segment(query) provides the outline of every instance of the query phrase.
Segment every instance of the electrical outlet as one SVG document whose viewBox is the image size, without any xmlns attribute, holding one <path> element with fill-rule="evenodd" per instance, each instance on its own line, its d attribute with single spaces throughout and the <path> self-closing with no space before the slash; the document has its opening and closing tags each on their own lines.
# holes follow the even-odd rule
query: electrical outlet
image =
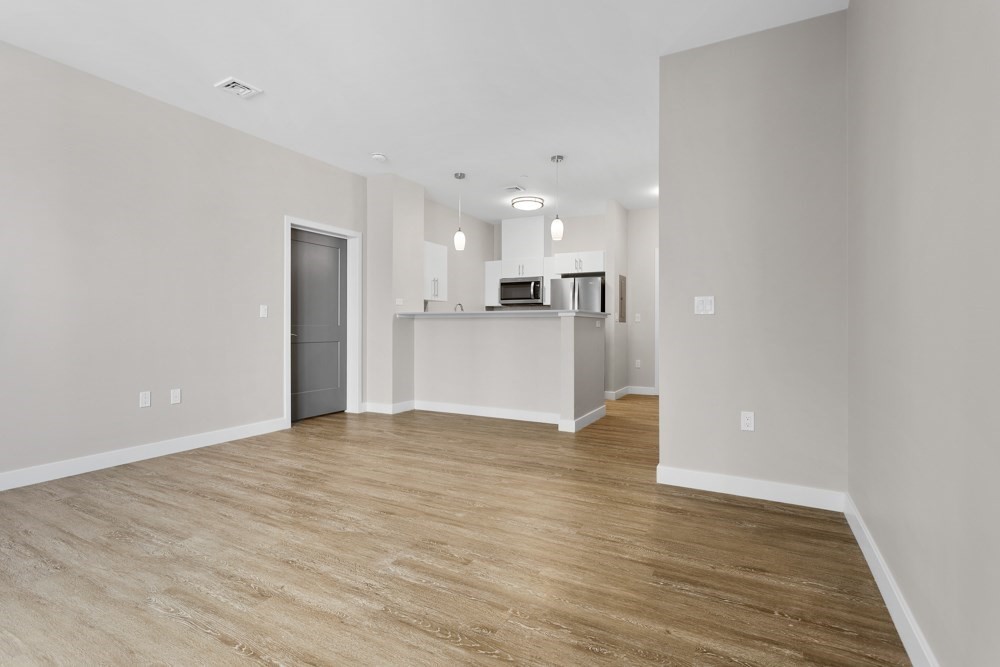
<svg viewBox="0 0 1000 667">
<path fill-rule="evenodd" d="M 141 391 L 139 394 L 139 408 L 145 408 L 150 407 L 151 403 L 151 395 L 150 391 Z"/>
<path fill-rule="evenodd" d="M 601 321 L 599 320 L 595 320 L 595 327 L 597 328 L 601 328 Z"/>
<path fill-rule="evenodd" d="M 641 314 L 637 312 L 637 313 L 634 314 L 634 319 L 635 323 L 640 323 L 641 321 Z"/>
<path fill-rule="evenodd" d="M 641 368 L 641 361 L 638 359 L 636 359 L 635 362 L 635 368 Z"/>
<path fill-rule="evenodd" d="M 754 412 L 750 411 L 741 411 L 741 421 L 740 423 L 742 431 L 755 431 L 755 421 Z"/>
<path fill-rule="evenodd" d="M 170 389 L 170 404 L 181 404 L 181 388 Z"/>
<path fill-rule="evenodd" d="M 263 304 L 259 306 L 259 317 L 262 318 L 267 318 L 268 316 L 268 306 Z"/>
</svg>

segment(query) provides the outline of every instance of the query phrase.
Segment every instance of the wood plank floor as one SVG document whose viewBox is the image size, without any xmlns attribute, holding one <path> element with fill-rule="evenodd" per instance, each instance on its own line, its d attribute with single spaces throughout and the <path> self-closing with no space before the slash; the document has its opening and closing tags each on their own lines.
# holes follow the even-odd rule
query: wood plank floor
<svg viewBox="0 0 1000 667">
<path fill-rule="evenodd" d="M 608 417 L 578 434 L 559 433 L 551 426 L 420 412 L 397 415 L 336 415 L 309 420 L 282 432 L 0 493 L 0 664 L 238 664 L 435 665 L 512 663 L 530 665 L 637 664 L 688 665 L 909 665 L 866 564 L 841 514 L 657 485 L 657 399 L 636 396 L 608 404 Z"/>
</svg>

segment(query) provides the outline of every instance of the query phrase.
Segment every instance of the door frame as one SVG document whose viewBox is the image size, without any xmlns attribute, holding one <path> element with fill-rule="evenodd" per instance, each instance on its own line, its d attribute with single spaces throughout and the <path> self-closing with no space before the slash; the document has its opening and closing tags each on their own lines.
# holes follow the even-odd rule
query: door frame
<svg viewBox="0 0 1000 667">
<path fill-rule="evenodd" d="M 660 273 L 659 248 L 655 246 L 654 251 L 654 388 L 657 395 L 660 393 L 660 337 L 659 333 L 660 329 L 660 319 L 659 315 L 660 307 Z"/>
<path fill-rule="evenodd" d="M 363 344 L 362 283 L 363 278 L 362 261 L 362 232 L 306 220 L 287 215 L 284 218 L 284 287 L 283 330 L 284 334 L 283 351 L 283 393 L 285 421 L 290 425 L 291 411 L 291 229 L 297 229 L 340 238 L 347 240 L 347 284 L 346 371 L 346 413 L 361 413 Z"/>
</svg>

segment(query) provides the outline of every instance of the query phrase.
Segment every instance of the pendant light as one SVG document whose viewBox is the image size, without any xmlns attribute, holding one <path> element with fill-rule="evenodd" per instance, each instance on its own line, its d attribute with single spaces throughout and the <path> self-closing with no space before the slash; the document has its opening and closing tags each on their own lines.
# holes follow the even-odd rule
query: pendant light
<svg viewBox="0 0 1000 667">
<path fill-rule="evenodd" d="M 551 224 L 550 231 L 552 240 L 558 241 L 562 240 L 564 231 L 564 225 L 559 216 L 558 208 L 556 215 Z M 564 160 L 564 156 L 560 155 L 553 155 L 550 160 L 555 164 L 556 176 L 556 201 L 558 206 L 559 200 L 559 165 Z"/>
<path fill-rule="evenodd" d="M 454 246 L 457 251 L 463 251 L 466 244 L 466 236 L 461 227 L 462 214 L 461 197 L 461 189 L 459 189 L 458 218 L 458 229 L 454 236 Z M 466 177 L 465 173 L 458 172 L 453 175 L 455 179 L 461 182 Z"/>
</svg>

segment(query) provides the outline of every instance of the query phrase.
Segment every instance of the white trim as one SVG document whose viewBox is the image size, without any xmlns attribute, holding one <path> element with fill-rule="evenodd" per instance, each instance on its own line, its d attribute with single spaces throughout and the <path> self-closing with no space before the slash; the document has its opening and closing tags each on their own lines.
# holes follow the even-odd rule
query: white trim
<svg viewBox="0 0 1000 667">
<path fill-rule="evenodd" d="M 939 664 L 903 595 L 901 590 L 850 495 L 846 495 L 844 513 L 872 573 L 902 642 L 914 667 L 939 667 Z"/>
<path fill-rule="evenodd" d="M 30 485 L 144 460 L 204 447 L 290 428 L 288 419 L 280 418 L 180 437 L 162 441 L 134 446 L 89 455 L 0 473 L 0 491 Z"/>
<path fill-rule="evenodd" d="M 362 411 L 383 414 L 393 415 L 414 410 L 414 401 L 408 401 L 393 404 L 369 402 L 362 404 Z"/>
<path fill-rule="evenodd" d="M 348 323 L 346 343 L 347 347 L 346 371 L 347 377 L 347 399 L 346 412 L 357 413 L 364 411 L 362 404 L 363 314 L 362 310 L 363 280 L 363 241 L 361 232 L 310 221 L 286 215 L 284 221 L 284 408 L 285 417 L 291 419 L 291 333 L 290 314 L 291 292 L 291 229 L 294 228 L 345 239 L 347 243 L 347 312 Z"/>
<path fill-rule="evenodd" d="M 562 432 L 577 432 L 596 421 L 602 418 L 606 415 L 606 407 L 602 405 L 590 412 L 574 420 L 564 420 L 560 419 L 558 422 L 558 430 Z"/>
<path fill-rule="evenodd" d="M 628 394 L 633 395 L 649 395 L 656 396 L 660 393 L 656 387 L 631 386 L 627 388 L 628 390 Z"/>
<path fill-rule="evenodd" d="M 540 412 L 524 410 L 472 405 L 416 400 L 413 409 L 420 410 L 495 418 L 551 424 L 560 424 L 559 413 Z"/>
<path fill-rule="evenodd" d="M 659 463 L 657 467 L 657 482 L 659 483 L 786 503 L 840 512 L 844 511 L 846 494 L 842 492 L 812 487 L 807 487 L 785 483 L 671 467 Z"/>
<path fill-rule="evenodd" d="M 623 397 L 629 393 L 629 387 L 628 386 L 613 390 L 607 390 L 604 392 L 605 400 L 617 400 Z"/>
<path fill-rule="evenodd" d="M 654 250 L 654 384 L 655 394 L 659 396 L 659 391 L 660 383 L 659 379 L 660 371 L 660 320 L 659 316 L 660 308 L 660 274 L 659 249 L 657 246 Z"/>
</svg>

